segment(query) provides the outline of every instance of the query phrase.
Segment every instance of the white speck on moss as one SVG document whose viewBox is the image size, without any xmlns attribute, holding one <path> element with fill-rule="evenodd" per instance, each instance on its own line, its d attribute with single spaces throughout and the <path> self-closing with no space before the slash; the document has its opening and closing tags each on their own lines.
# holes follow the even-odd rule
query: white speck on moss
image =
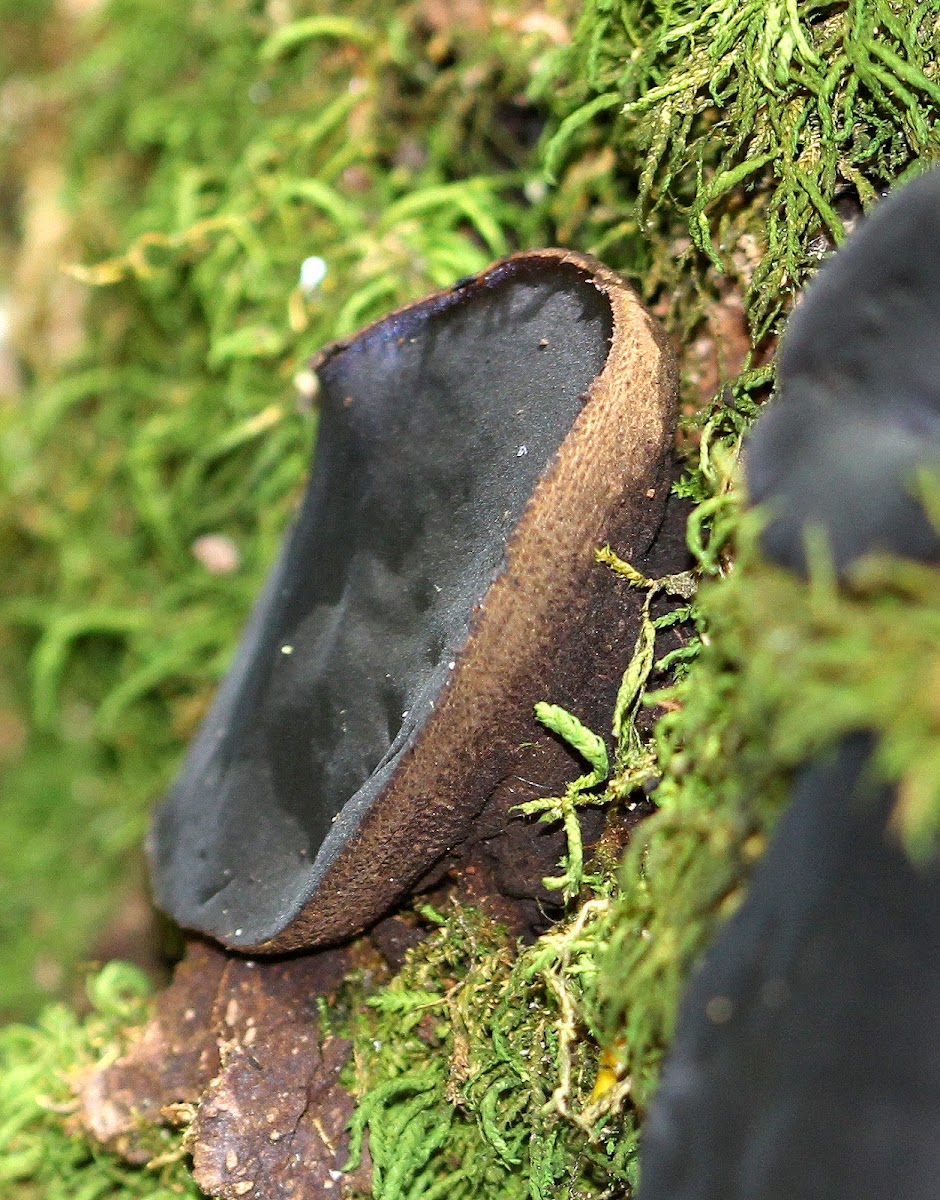
<svg viewBox="0 0 940 1200">
<path fill-rule="evenodd" d="M 299 285 L 302 292 L 308 296 L 317 290 L 327 272 L 327 265 L 324 259 L 318 256 L 309 256 L 302 263 L 300 268 Z"/>
</svg>

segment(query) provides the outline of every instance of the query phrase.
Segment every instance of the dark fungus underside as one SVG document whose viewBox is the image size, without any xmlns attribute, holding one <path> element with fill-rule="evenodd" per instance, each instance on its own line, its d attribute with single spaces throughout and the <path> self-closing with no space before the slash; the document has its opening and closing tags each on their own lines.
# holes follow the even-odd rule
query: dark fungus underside
<svg viewBox="0 0 940 1200">
<path fill-rule="evenodd" d="M 611 302 L 581 267 L 556 260 L 522 258 L 502 264 L 477 280 L 384 319 L 346 345 L 327 352 L 320 365 L 322 414 L 312 475 L 302 507 L 243 636 L 235 661 L 195 742 L 179 779 L 157 814 L 150 847 L 156 899 L 180 924 L 249 946 L 267 940 L 290 922 L 414 742 L 469 635 L 472 611 L 501 569 L 506 542 L 538 481 L 580 411 L 581 398 L 606 362 L 612 328 Z"/>
</svg>

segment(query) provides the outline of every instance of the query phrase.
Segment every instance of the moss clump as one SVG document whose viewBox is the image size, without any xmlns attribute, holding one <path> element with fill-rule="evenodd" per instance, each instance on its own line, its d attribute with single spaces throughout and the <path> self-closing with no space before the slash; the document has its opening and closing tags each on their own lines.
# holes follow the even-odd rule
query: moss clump
<svg viewBox="0 0 940 1200">
<path fill-rule="evenodd" d="M 660 809 L 635 836 L 621 874 L 619 895 L 612 908 L 598 989 L 605 1043 L 614 1047 L 620 1070 L 633 1076 L 633 1097 L 643 1108 L 652 1094 L 661 1055 L 670 1038 L 684 980 L 720 921 L 733 911 L 785 803 L 792 770 L 852 731 L 872 731 L 876 740 L 875 771 L 898 788 L 897 832 L 914 858 L 935 857 L 940 849 L 940 723 L 935 682 L 940 676 L 940 568 L 873 558 L 858 563 L 845 586 L 837 588 L 825 557 L 819 556 L 808 582 L 765 562 L 756 549 L 756 519 L 737 521 L 736 565 L 725 577 L 705 584 L 696 599 L 697 619 L 708 634 L 687 677 L 658 698 L 675 707 L 657 726 L 657 757 L 664 775 L 655 795 Z"/>
<path fill-rule="evenodd" d="M 940 152 L 939 6 L 934 0 L 914 5 L 898 0 L 820 3 L 815 0 L 666 0 L 592 0 L 584 6 L 573 44 L 561 67 L 566 86 L 558 89 L 558 126 L 546 150 L 546 164 L 561 177 L 557 205 L 574 216 L 580 239 L 634 262 L 636 239 L 647 241 L 645 272 L 651 283 L 676 293 L 674 318 L 687 329 L 697 306 L 689 304 L 691 281 L 702 285 L 708 265 L 733 279 L 742 293 L 756 341 L 775 327 L 827 243 L 839 244 L 845 231 L 836 197 L 847 184 L 866 208 L 883 189 Z M 583 195 L 590 186 L 598 203 L 588 208 Z"/>
<path fill-rule="evenodd" d="M 597 931 L 608 908 L 608 898 L 597 896 L 569 921 L 521 952 L 501 931 L 470 910 L 430 915 L 441 927 L 411 955 L 394 981 L 370 998 L 354 1022 L 356 1043 L 352 1087 L 361 1100 L 353 1128 L 359 1137 L 368 1128 L 376 1200 L 447 1196 L 460 1200 L 492 1195 L 536 1200 L 553 1196 L 609 1196 L 612 1184 L 634 1179 L 637 1133 L 631 1113 L 614 1114 L 611 1098 L 591 1103 L 598 1065 L 591 998 L 596 980 Z"/>
</svg>

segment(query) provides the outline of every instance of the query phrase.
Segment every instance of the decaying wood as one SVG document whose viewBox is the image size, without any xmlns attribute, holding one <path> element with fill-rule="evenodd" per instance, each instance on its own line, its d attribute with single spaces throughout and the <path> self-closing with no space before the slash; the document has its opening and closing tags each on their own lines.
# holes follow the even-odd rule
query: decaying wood
<svg viewBox="0 0 940 1200">
<path fill-rule="evenodd" d="M 368 1188 L 368 1155 L 356 1172 L 341 1176 L 350 1153 L 347 1127 L 355 1102 L 338 1080 L 351 1051 L 350 1041 L 321 1034 L 316 998 L 331 994 L 354 962 L 351 950 L 330 950 L 277 962 L 243 959 L 207 943 L 193 939 L 171 985 L 159 999 L 152 1020 L 131 1038 L 126 1052 L 115 1062 L 98 1066 L 80 1082 L 81 1121 L 94 1137 L 129 1161 L 145 1164 L 158 1150 L 155 1133 L 161 1126 L 186 1126 L 196 1184 L 209 1195 L 228 1200 L 248 1196 L 253 1200 L 324 1200 L 340 1196 L 345 1188 Z"/>
</svg>

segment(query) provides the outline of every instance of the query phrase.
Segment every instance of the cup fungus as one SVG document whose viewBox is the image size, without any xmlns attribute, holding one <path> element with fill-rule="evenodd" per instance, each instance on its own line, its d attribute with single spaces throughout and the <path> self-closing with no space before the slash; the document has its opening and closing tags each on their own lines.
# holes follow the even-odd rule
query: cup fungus
<svg viewBox="0 0 940 1200">
<path fill-rule="evenodd" d="M 675 367 L 663 334 L 626 284 L 598 262 L 563 250 L 514 254 L 474 277 L 391 314 L 317 356 L 321 417 L 312 473 L 301 508 L 244 634 L 232 667 L 174 785 L 157 813 L 149 847 L 156 900 L 179 924 L 242 950 L 277 952 L 335 943 L 373 923 L 465 837 L 487 800 L 517 772 L 524 747 L 547 740 L 531 713 L 541 699 L 612 705 L 617 673 L 606 662 L 623 596 L 593 563 L 594 550 L 608 540 L 641 559 L 657 536 L 669 487 L 669 452 L 675 405 Z"/>
<path fill-rule="evenodd" d="M 940 1168 L 940 861 L 912 862 L 893 827 L 899 795 L 873 772 L 874 737 L 862 728 L 798 771 L 792 799 L 742 904 L 708 952 L 683 1001 L 676 1034 L 644 1132 L 639 1200 L 843 1200 L 880 1200 L 892 1194 L 922 1200 L 937 1196 Z M 763 544 L 769 557 L 784 566 L 805 571 L 807 528 L 821 529 L 841 575 L 865 552 L 883 551 L 925 562 L 940 562 L 940 537 L 916 499 L 913 476 L 918 468 L 940 465 L 940 172 L 931 173 L 889 198 L 822 270 L 786 331 L 780 365 L 780 393 L 758 422 L 745 457 L 750 491 L 772 513 Z"/>
</svg>

